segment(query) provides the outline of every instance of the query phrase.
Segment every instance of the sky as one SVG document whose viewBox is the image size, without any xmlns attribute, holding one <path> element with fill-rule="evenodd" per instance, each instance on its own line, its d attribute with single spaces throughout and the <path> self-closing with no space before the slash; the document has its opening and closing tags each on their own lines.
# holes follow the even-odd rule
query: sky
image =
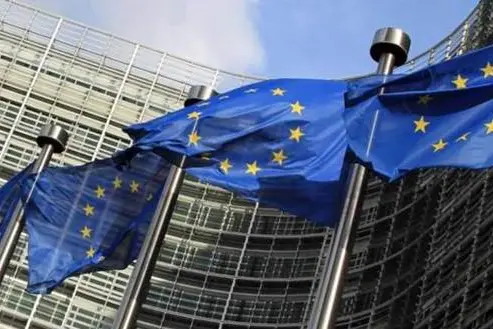
<svg viewBox="0 0 493 329">
<path fill-rule="evenodd" d="M 336 79 L 369 73 L 375 71 L 376 65 L 369 56 L 369 49 L 375 30 L 384 27 L 398 27 L 407 32 L 412 40 L 410 58 L 428 49 L 454 30 L 468 15 L 477 4 L 477 0 L 249 0 L 18 0 L 39 8 L 143 44 L 207 65 L 234 72 L 269 78 L 288 77 L 321 78 Z"/>
</svg>

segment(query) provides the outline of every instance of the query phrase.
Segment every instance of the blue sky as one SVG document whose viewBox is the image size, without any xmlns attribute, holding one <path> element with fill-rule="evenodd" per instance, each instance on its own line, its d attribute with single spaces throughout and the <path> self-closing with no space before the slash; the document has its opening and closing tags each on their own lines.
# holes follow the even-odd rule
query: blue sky
<svg viewBox="0 0 493 329">
<path fill-rule="evenodd" d="M 281 0 L 279 1 L 260 1 L 259 15 L 256 17 L 264 45 L 268 45 L 268 72 L 275 74 L 287 74 L 329 77 L 341 77 L 355 75 L 374 70 L 376 66 L 369 56 L 369 48 L 375 31 L 380 28 L 389 26 L 401 28 L 409 34 L 412 40 L 410 58 L 424 51 L 455 29 L 467 16 L 476 5 L 478 1 L 464 0 L 454 1 L 448 0 Z M 279 2 L 284 3 L 285 11 L 279 11 Z"/>
<path fill-rule="evenodd" d="M 32 5 L 136 41 L 209 65 L 232 71 L 267 77 L 296 77 L 339 78 L 372 72 L 376 67 L 368 53 L 370 44 L 376 29 L 387 26 L 400 27 L 410 34 L 412 41 L 410 57 L 421 53 L 439 41 L 463 21 L 477 4 L 477 0 L 253 0 L 35 0 L 23 0 Z"/>
</svg>

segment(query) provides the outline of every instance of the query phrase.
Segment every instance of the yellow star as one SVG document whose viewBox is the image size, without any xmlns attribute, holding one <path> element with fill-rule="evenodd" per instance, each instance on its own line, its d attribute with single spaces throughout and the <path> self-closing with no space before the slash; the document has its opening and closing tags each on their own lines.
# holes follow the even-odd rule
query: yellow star
<svg viewBox="0 0 493 329">
<path fill-rule="evenodd" d="M 303 106 L 297 101 L 296 103 L 290 104 L 291 108 L 291 112 L 294 113 L 298 113 L 296 114 L 302 115 L 302 111 L 304 110 L 304 106 Z"/>
<path fill-rule="evenodd" d="M 487 129 L 486 134 L 489 134 L 493 132 L 493 120 L 488 123 L 484 124 L 484 125 Z"/>
<path fill-rule="evenodd" d="M 122 187 L 122 185 L 123 181 L 118 177 L 115 177 L 114 182 L 113 180 L 113 185 L 114 189 L 117 189 Z"/>
<path fill-rule="evenodd" d="M 484 78 L 486 78 L 490 76 L 493 76 L 493 66 L 488 62 L 486 66 L 483 68 L 481 68 L 481 70 L 484 74 Z"/>
<path fill-rule="evenodd" d="M 200 159 L 205 160 L 210 160 L 211 158 L 211 154 L 209 153 L 204 153 L 200 155 Z"/>
<path fill-rule="evenodd" d="M 447 143 L 442 139 L 440 139 L 436 144 L 432 144 L 433 148 L 434 148 L 434 152 L 436 152 L 441 150 L 445 148 L 445 146 L 449 143 Z"/>
<path fill-rule="evenodd" d="M 87 203 L 83 209 L 85 213 L 86 216 L 90 216 L 94 215 L 94 207 L 88 204 Z"/>
<path fill-rule="evenodd" d="M 257 166 L 257 161 L 252 162 L 254 163 L 247 163 L 247 168 L 246 173 L 250 173 L 250 174 L 254 175 L 258 174 L 256 173 L 262 169 Z"/>
<path fill-rule="evenodd" d="M 228 174 L 229 170 L 232 166 L 228 159 L 226 157 L 226 159 L 220 162 L 220 168 L 224 174 Z"/>
<path fill-rule="evenodd" d="M 130 189 L 132 193 L 134 193 L 138 192 L 140 184 L 134 180 L 133 179 L 130 185 Z"/>
<path fill-rule="evenodd" d="M 287 156 L 285 155 L 283 150 L 281 149 L 280 151 L 276 152 L 272 152 L 273 158 L 273 160 L 271 161 L 278 163 L 280 165 L 282 165 L 284 160 L 288 159 L 287 158 Z"/>
<path fill-rule="evenodd" d="M 85 226 L 84 227 L 80 232 L 81 233 L 83 238 L 91 238 L 92 229 L 88 228 L 90 227 Z"/>
<path fill-rule="evenodd" d="M 466 82 L 467 84 L 468 79 L 467 78 L 463 78 L 460 74 L 458 76 L 457 74 L 456 80 L 453 80 L 452 83 L 455 84 L 457 89 L 463 89 L 467 87 Z"/>
<path fill-rule="evenodd" d="M 418 104 L 428 105 L 426 104 L 433 99 L 430 95 L 425 95 L 423 96 L 419 96 Z"/>
<path fill-rule="evenodd" d="M 91 246 L 86 252 L 86 257 L 89 258 L 93 258 L 95 254 L 95 249 Z"/>
<path fill-rule="evenodd" d="M 302 136 L 304 136 L 304 133 L 302 132 L 300 127 L 295 128 L 297 129 L 290 129 L 290 132 L 291 134 L 289 139 L 292 140 L 296 140 L 294 141 L 299 142 Z"/>
<path fill-rule="evenodd" d="M 272 90 L 273 96 L 284 96 L 284 93 L 287 91 L 280 88 L 277 88 Z"/>
<path fill-rule="evenodd" d="M 426 121 L 425 121 L 423 116 L 422 115 L 418 121 L 414 121 L 415 127 L 416 125 L 414 132 L 418 132 L 420 131 L 424 133 L 426 133 L 426 127 L 431 123 Z"/>
<path fill-rule="evenodd" d="M 188 114 L 188 119 L 197 120 L 200 118 L 201 112 L 194 111 Z"/>
<path fill-rule="evenodd" d="M 100 199 L 104 197 L 105 193 L 105 189 L 103 188 L 99 185 L 98 185 L 96 190 L 94 191 L 98 199 Z"/>
<path fill-rule="evenodd" d="M 471 132 L 466 132 L 468 133 L 465 133 L 458 138 L 457 137 L 456 142 L 463 141 L 467 141 L 468 137 L 468 136 L 470 133 Z"/>
<path fill-rule="evenodd" d="M 195 131 L 190 134 L 189 135 L 189 144 L 191 144 L 197 146 L 198 143 L 201 138 L 197 133 L 196 131 Z"/>
<path fill-rule="evenodd" d="M 146 198 L 147 201 L 151 201 L 153 198 L 153 194 L 151 193 L 150 192 Z"/>
</svg>

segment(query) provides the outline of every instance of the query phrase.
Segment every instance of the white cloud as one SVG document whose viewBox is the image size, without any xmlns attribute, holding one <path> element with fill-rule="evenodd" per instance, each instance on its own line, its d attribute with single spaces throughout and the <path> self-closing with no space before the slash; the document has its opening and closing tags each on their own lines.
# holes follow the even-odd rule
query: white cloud
<svg viewBox="0 0 493 329">
<path fill-rule="evenodd" d="M 82 14 L 80 2 L 75 6 L 73 1 L 61 0 L 24 0 L 31 4 L 83 22 L 90 25 L 97 24 L 97 27 L 125 38 L 166 51 L 172 54 L 190 59 L 210 66 L 242 73 L 247 73 L 251 70 L 262 70 L 264 63 L 264 49 L 254 22 L 256 3 L 251 0 L 148 0 L 144 1 L 132 0 L 90 0 L 86 2 Z"/>
</svg>

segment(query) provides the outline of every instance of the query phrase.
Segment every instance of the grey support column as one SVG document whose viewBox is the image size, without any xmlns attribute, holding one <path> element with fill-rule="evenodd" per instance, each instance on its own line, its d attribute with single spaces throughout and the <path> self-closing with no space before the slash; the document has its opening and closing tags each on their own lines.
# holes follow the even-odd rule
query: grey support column
<svg viewBox="0 0 493 329">
<path fill-rule="evenodd" d="M 35 162 L 30 173 L 39 174 L 49 163 L 53 154 L 54 153 L 60 153 L 64 151 L 69 135 L 64 129 L 59 126 L 48 124 L 42 128 L 38 137 L 37 140 L 38 145 L 42 148 L 39 156 Z M 0 283 L 2 282 L 9 264 L 11 258 L 24 227 L 25 221 L 23 217 L 24 213 L 24 208 L 22 203 L 20 200 L 16 205 L 9 223 L 0 242 Z"/>
<path fill-rule="evenodd" d="M 350 256 L 355 232 L 358 226 L 357 220 L 363 199 L 363 193 L 366 186 L 367 176 L 366 168 L 358 164 L 353 164 L 348 178 L 346 195 L 340 221 L 337 228 L 323 275 L 320 281 L 319 300 L 314 306 L 311 323 L 308 328 L 319 329 L 334 329 L 339 311 L 339 305 L 346 276 L 348 260 Z M 400 29 L 392 28 L 384 28 L 378 30 L 375 34 L 370 53 L 373 59 L 378 62 L 377 74 L 386 75 L 391 74 L 394 67 L 402 65 L 406 62 L 410 44 L 410 37 Z M 374 116 L 373 127 L 376 127 L 378 117 Z"/>
<path fill-rule="evenodd" d="M 114 329 L 131 329 L 135 328 L 135 324 L 139 310 L 145 298 L 155 264 L 165 237 L 184 177 L 185 173 L 181 165 L 171 167 L 158 203 L 156 211 L 152 219 L 138 257 L 136 264 L 117 313 L 113 326 Z M 201 101 L 206 100 L 217 94 L 212 88 L 204 86 L 193 86 L 190 90 L 184 106 L 189 106 Z M 186 160 L 183 156 L 181 164 Z"/>
</svg>

